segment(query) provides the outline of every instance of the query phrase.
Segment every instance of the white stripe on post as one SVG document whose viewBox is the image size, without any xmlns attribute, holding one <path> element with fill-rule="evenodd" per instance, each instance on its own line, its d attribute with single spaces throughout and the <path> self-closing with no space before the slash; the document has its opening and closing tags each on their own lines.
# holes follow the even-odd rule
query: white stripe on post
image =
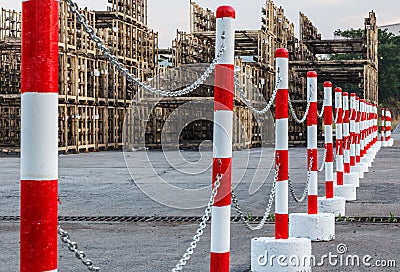
<svg viewBox="0 0 400 272">
<path fill-rule="evenodd" d="M 21 146 L 24 156 L 21 156 L 21 180 L 56 180 L 58 177 L 58 149 L 53 147 L 58 145 L 58 93 L 24 93 L 21 98 L 21 106 L 23 110 L 21 118 Z"/>
<path fill-rule="evenodd" d="M 58 25 L 58 1 L 52 0 L 43 0 L 39 1 L 22 1 L 22 18 L 21 103 L 21 165 L 20 169 L 21 177 L 20 207 L 21 211 L 20 228 L 20 272 L 45 271 L 57 271 L 58 263 L 58 158 L 58 36 L 59 32 Z"/>
<path fill-rule="evenodd" d="M 214 150 L 215 158 L 232 158 L 232 139 L 233 121 L 232 123 L 233 117 L 233 113 L 234 112 L 230 111 L 221 110 L 214 113 Z"/>
</svg>

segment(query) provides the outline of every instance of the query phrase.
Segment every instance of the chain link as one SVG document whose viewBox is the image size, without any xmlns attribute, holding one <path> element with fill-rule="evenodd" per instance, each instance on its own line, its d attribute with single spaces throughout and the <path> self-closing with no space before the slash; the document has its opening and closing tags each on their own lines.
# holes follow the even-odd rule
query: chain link
<svg viewBox="0 0 400 272">
<path fill-rule="evenodd" d="M 96 272 L 100 271 L 100 268 L 95 266 L 91 260 L 86 258 L 86 254 L 82 251 L 78 251 L 78 245 L 77 243 L 70 240 L 70 237 L 68 233 L 59 226 L 58 227 L 58 233 L 60 237 L 61 241 L 67 245 L 69 250 L 70 251 L 74 253 L 76 258 L 80 260 L 87 268 L 89 271 Z"/>
<path fill-rule="evenodd" d="M 323 118 L 324 114 L 325 104 L 325 100 L 324 103 L 322 106 L 322 108 L 321 113 L 318 113 L 318 118 L 321 118 L 319 119 Z"/>
<path fill-rule="evenodd" d="M 279 75 L 279 71 L 278 73 L 278 79 L 271 97 L 267 105 L 261 110 L 256 109 L 252 104 L 250 100 L 246 97 L 244 89 L 241 86 L 239 81 L 237 77 L 235 75 L 235 84 L 239 91 L 240 96 L 244 103 L 254 114 L 259 115 L 265 114 L 265 113 L 269 111 L 272 105 L 275 100 L 279 85 L 281 83 L 282 79 Z"/>
<path fill-rule="evenodd" d="M 300 124 L 305 122 L 307 118 L 309 111 L 311 103 L 310 101 L 307 102 L 307 106 L 305 112 L 305 113 L 302 119 L 299 119 L 296 114 L 292 104 L 290 96 L 288 98 L 288 102 L 291 113 L 295 121 Z M 308 100 L 311 100 L 311 98 L 313 94 L 313 90 L 312 88 Z"/>
<path fill-rule="evenodd" d="M 129 71 L 122 62 L 120 62 L 116 56 L 112 54 L 110 49 L 106 47 L 104 41 L 100 37 L 96 35 L 95 29 L 87 23 L 87 19 L 85 15 L 79 12 L 79 7 L 74 1 L 70 0 L 64 0 L 67 2 L 69 9 L 76 17 L 78 22 L 84 27 L 85 31 L 95 43 L 96 46 L 102 53 L 111 64 L 127 78 L 127 80 L 132 82 L 141 88 L 154 94 L 163 96 L 174 97 L 185 95 L 190 93 L 194 91 L 208 79 L 215 69 L 216 64 L 220 60 L 226 49 L 224 42 L 226 38 L 225 32 L 221 35 L 222 43 L 221 47 L 215 58 L 200 78 L 190 85 L 178 91 L 174 91 L 160 90 L 155 88 L 148 84 L 141 81 L 132 74 Z"/>
<path fill-rule="evenodd" d="M 327 149 L 325 146 L 324 151 L 324 153 L 321 167 L 318 168 L 318 172 L 322 172 L 325 166 L 325 162 L 327 154 Z"/>
<path fill-rule="evenodd" d="M 242 223 L 251 231 L 258 230 L 262 229 L 268 219 L 269 218 L 272 206 L 276 191 L 276 184 L 278 177 L 279 169 L 279 165 L 276 165 L 275 172 L 274 180 L 273 184 L 269 198 L 269 201 L 264 213 L 263 217 L 256 227 L 251 225 L 249 220 L 247 219 L 246 218 L 238 202 L 238 200 L 234 192 L 232 190 L 232 201 L 234 205 L 236 213 L 238 214 L 240 218 Z"/>
<path fill-rule="evenodd" d="M 190 259 L 194 252 L 194 250 L 197 246 L 197 244 L 200 240 L 200 238 L 204 233 L 204 229 L 206 228 L 206 224 L 210 217 L 210 215 L 212 211 L 212 206 L 214 202 L 214 200 L 216 196 L 221 183 L 222 176 L 219 173 L 216 178 L 217 178 L 214 184 L 214 187 L 212 191 L 211 196 L 206 208 L 203 217 L 202 215 L 202 220 L 192 240 L 192 241 L 186 251 L 176 265 L 172 270 L 172 272 L 182 271 L 184 266 L 185 266 Z"/>
<path fill-rule="evenodd" d="M 313 158 L 311 156 L 310 160 L 310 164 L 307 175 L 307 182 L 303 192 L 303 194 L 301 198 L 298 198 L 296 194 L 295 193 L 290 177 L 289 175 L 288 184 L 289 190 L 294 200 L 298 203 L 300 203 L 304 201 L 308 193 L 308 188 L 310 180 L 311 175 L 311 171 L 313 162 Z"/>
</svg>

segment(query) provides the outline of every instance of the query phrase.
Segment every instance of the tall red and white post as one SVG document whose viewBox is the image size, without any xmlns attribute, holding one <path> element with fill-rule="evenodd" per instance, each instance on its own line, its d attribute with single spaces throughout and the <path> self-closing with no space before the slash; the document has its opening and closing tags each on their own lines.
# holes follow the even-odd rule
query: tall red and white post
<svg viewBox="0 0 400 272">
<path fill-rule="evenodd" d="M 58 0 L 27 0 L 22 2 L 22 54 L 21 77 L 21 196 L 20 247 L 20 271 L 24 272 L 41 271 L 57 271 L 58 255 L 57 231 L 58 223 L 58 88 Z"/>
<path fill-rule="evenodd" d="M 342 89 L 340 88 L 335 88 L 335 107 L 336 115 L 335 113 L 336 125 L 336 182 L 337 186 L 342 186 L 344 183 L 343 175 L 344 171 L 344 163 L 343 156 L 344 152 L 343 137 L 343 106 Z"/>
<path fill-rule="evenodd" d="M 313 71 L 309 71 L 307 74 L 307 102 L 310 104 L 307 119 L 307 168 L 309 172 L 308 195 L 308 214 L 318 214 L 318 200 L 317 202 L 318 194 L 318 155 L 317 142 L 318 130 L 317 95 L 318 91 L 317 80 L 317 73 Z"/>
<path fill-rule="evenodd" d="M 332 126 L 333 121 L 332 117 L 333 112 L 332 107 L 332 82 L 324 82 L 324 124 L 325 146 L 325 150 L 326 154 L 325 159 L 325 179 L 326 193 L 325 197 L 318 197 L 318 213 L 334 213 L 336 217 L 340 215 L 345 216 L 345 198 L 341 197 L 334 197 L 334 177 L 333 168 L 334 160 Z"/>
<path fill-rule="evenodd" d="M 367 103 L 365 99 L 361 99 L 360 102 L 361 120 L 360 124 L 361 128 L 360 130 L 361 134 L 360 153 L 361 159 L 361 163 L 364 164 L 364 172 L 368 172 L 370 170 L 368 169 L 371 165 L 371 162 L 369 157 L 367 153 L 368 149 L 368 129 L 367 108 Z"/>
<path fill-rule="evenodd" d="M 359 164 L 361 161 L 361 152 L 360 143 L 361 139 L 360 130 L 361 114 L 360 109 L 360 99 L 357 95 L 356 97 L 356 164 Z M 363 171 L 362 172 L 363 174 Z"/>
<path fill-rule="evenodd" d="M 275 149 L 276 149 L 275 160 L 278 170 L 276 189 L 275 208 L 275 239 L 288 239 L 288 59 L 289 55 L 286 49 L 281 48 L 276 51 L 276 81 L 281 80 L 276 97 L 276 133 L 275 142 L 276 140 Z"/>
<path fill-rule="evenodd" d="M 374 160 L 375 156 L 376 153 L 374 147 L 373 149 L 374 139 L 374 132 L 373 107 L 371 103 L 370 102 L 366 102 L 366 135 L 365 156 L 368 161 L 369 168 L 370 167 L 371 167 Z"/>
<path fill-rule="evenodd" d="M 364 173 L 362 169 L 357 164 L 356 166 L 357 160 L 357 143 L 358 139 L 357 128 L 357 120 L 358 116 L 357 105 L 359 100 L 355 93 L 351 93 L 350 96 L 350 169 L 351 173 L 356 173 L 360 179 L 364 177 Z"/>
<path fill-rule="evenodd" d="M 344 184 L 344 169 L 345 171 L 344 162 L 344 152 L 345 148 L 344 133 L 343 115 L 344 111 L 344 101 L 343 92 L 341 88 L 337 87 L 335 90 L 335 104 L 336 120 L 335 124 L 336 134 L 336 173 L 333 175 L 336 180 L 336 186 L 334 186 L 335 197 L 342 197 L 348 200 L 356 200 L 356 187 L 348 184 Z"/>
<path fill-rule="evenodd" d="M 310 104 L 307 119 L 307 144 L 308 154 L 307 158 L 308 172 L 308 213 L 293 213 L 289 215 L 289 232 L 291 237 L 307 238 L 313 241 L 329 241 L 334 239 L 335 235 L 335 215 L 332 213 L 318 213 L 318 154 L 317 145 L 318 123 L 317 100 L 318 89 L 317 80 L 317 73 L 313 71 L 309 71 L 307 74 L 307 102 Z"/>
<path fill-rule="evenodd" d="M 302 263 L 297 266 L 292 264 L 285 266 L 278 266 L 269 261 L 269 256 L 273 255 L 278 256 L 282 255 L 289 256 L 296 256 L 301 259 L 311 253 L 311 240 L 304 238 L 295 238 L 289 237 L 288 224 L 288 168 L 289 164 L 288 151 L 288 117 L 289 113 L 288 108 L 288 78 L 289 80 L 288 68 L 289 52 L 283 48 L 276 49 L 276 82 L 279 82 L 276 98 L 276 114 L 275 163 L 278 170 L 275 199 L 275 237 L 260 237 L 251 239 L 251 271 L 268 271 L 270 270 L 282 272 L 298 270 L 311 270 L 310 264 Z"/>
<path fill-rule="evenodd" d="M 386 111 L 385 108 L 382 108 L 381 111 L 381 145 L 384 147 L 388 146 L 387 145 L 386 136 L 385 115 Z"/>
<path fill-rule="evenodd" d="M 356 94 L 351 92 L 350 97 L 350 168 L 354 167 L 356 164 Z"/>
<path fill-rule="evenodd" d="M 355 133 L 356 161 L 356 165 L 352 167 L 351 171 L 360 173 L 359 174 L 359 179 L 364 178 L 364 173 L 366 168 L 368 171 L 368 165 L 361 163 L 361 135 L 360 124 L 361 120 L 360 103 L 360 98 L 356 95 L 355 102 L 356 117 L 355 126 L 356 131 Z"/>
<path fill-rule="evenodd" d="M 344 153 L 344 184 L 353 185 L 357 187 L 359 186 L 359 174 L 357 173 L 351 172 L 351 146 L 352 140 L 350 132 L 350 119 L 349 94 L 345 91 L 343 94 L 343 101 L 344 119 L 343 123 Z"/>
<path fill-rule="evenodd" d="M 392 147 L 394 143 L 393 138 L 391 136 L 391 131 L 392 127 L 391 122 L 392 119 L 391 112 L 389 109 L 386 109 L 386 136 L 387 146 Z"/>
<path fill-rule="evenodd" d="M 231 206 L 231 187 L 232 165 L 232 141 L 233 119 L 234 71 L 234 45 L 235 33 L 234 24 L 236 15 L 234 7 L 228 6 L 220 6 L 216 12 L 217 19 L 216 40 L 216 55 L 222 46 L 225 45 L 225 51 L 221 58 L 218 62 L 215 69 L 214 106 L 214 152 L 212 180 L 213 187 L 218 175 L 222 176 L 220 186 L 212 207 L 211 232 L 211 245 L 210 268 L 211 272 L 220 272 L 229 271 L 230 261 L 230 228 Z"/>
</svg>

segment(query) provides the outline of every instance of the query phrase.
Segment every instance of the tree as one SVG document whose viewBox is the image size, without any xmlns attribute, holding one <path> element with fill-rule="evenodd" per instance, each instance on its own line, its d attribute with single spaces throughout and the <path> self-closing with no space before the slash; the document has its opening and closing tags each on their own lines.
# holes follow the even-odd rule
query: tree
<svg viewBox="0 0 400 272">
<path fill-rule="evenodd" d="M 400 36 L 396 36 L 386 30 L 382 30 L 378 29 L 378 36 L 379 44 L 378 48 L 379 68 L 379 99 L 382 104 L 394 106 L 400 109 Z M 341 30 L 339 29 L 334 32 L 334 36 L 339 36 L 345 38 L 359 39 L 364 37 L 365 33 L 364 29 L 357 29 Z M 364 57 L 360 54 L 332 54 L 329 59 L 344 60 L 355 60 Z"/>
</svg>

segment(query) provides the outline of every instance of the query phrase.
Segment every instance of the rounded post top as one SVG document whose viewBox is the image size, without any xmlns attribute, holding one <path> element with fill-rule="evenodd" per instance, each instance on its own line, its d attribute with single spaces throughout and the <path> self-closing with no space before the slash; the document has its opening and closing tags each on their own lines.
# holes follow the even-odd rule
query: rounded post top
<svg viewBox="0 0 400 272">
<path fill-rule="evenodd" d="M 276 50 L 275 57 L 278 58 L 289 58 L 289 53 L 287 49 L 285 48 L 279 48 Z"/>
<path fill-rule="evenodd" d="M 324 83 L 324 87 L 332 87 L 333 86 L 332 83 L 333 82 L 327 81 L 325 82 Z"/>
<path fill-rule="evenodd" d="M 316 72 L 314 71 L 310 71 L 307 73 L 307 77 L 310 78 L 316 78 L 318 76 Z"/>
<path fill-rule="evenodd" d="M 336 87 L 338 88 L 335 88 L 335 92 L 340 92 L 341 94 L 342 90 L 340 87 Z"/>
<path fill-rule="evenodd" d="M 217 8 L 216 14 L 216 18 L 231 18 L 235 19 L 236 18 L 236 14 L 235 9 L 231 6 L 230 6 L 224 5 L 226 6 L 221 6 Z"/>
<path fill-rule="evenodd" d="M 343 96 L 348 96 L 348 92 L 343 92 Z"/>
<path fill-rule="evenodd" d="M 352 97 L 356 97 L 356 94 L 355 93 L 351 93 L 350 96 Z"/>
</svg>

